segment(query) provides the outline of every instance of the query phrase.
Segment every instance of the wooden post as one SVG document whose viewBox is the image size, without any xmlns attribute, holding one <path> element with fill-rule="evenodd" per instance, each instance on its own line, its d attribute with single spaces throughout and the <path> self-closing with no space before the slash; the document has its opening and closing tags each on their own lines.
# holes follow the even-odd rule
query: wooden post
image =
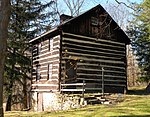
<svg viewBox="0 0 150 117">
<path fill-rule="evenodd" d="M 63 89 L 62 91 L 63 87 L 61 81 L 60 82 L 60 90 L 61 102 L 61 110 L 63 110 L 63 97 L 64 99 L 63 94 Z"/>
<path fill-rule="evenodd" d="M 83 80 L 82 91 L 82 97 L 80 101 L 80 104 L 83 105 L 84 105 L 84 97 L 85 85 L 84 87 L 85 83 L 85 80 Z"/>
<path fill-rule="evenodd" d="M 61 84 L 61 80 L 60 82 L 60 94 L 61 92 L 62 87 Z"/>
<path fill-rule="evenodd" d="M 85 83 L 85 80 L 83 80 L 82 92 L 82 96 L 84 100 L 84 95 L 85 85 L 84 87 Z"/>
<path fill-rule="evenodd" d="M 102 96 L 104 96 L 104 68 L 102 66 Z"/>
</svg>

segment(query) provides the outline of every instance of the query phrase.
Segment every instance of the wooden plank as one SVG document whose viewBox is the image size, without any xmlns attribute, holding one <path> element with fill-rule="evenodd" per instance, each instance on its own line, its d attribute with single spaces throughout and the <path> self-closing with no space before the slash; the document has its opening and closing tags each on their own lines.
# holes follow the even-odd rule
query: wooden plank
<svg viewBox="0 0 150 117">
<path fill-rule="evenodd" d="M 90 37 L 79 35 L 68 33 L 64 32 L 61 34 L 65 36 L 66 35 L 67 35 L 81 38 L 93 40 L 96 41 L 94 40 L 102 42 L 108 42 L 114 44 L 116 44 L 124 46 L 126 45 L 124 43 L 116 42 L 109 40 L 102 39 L 98 39 Z"/>
<path fill-rule="evenodd" d="M 102 80 L 101 78 L 97 79 L 87 78 L 78 77 L 77 80 L 82 80 L 89 81 L 93 81 L 100 82 L 101 84 Z M 115 79 L 117 80 L 113 80 L 105 79 L 104 77 L 104 81 L 107 82 L 122 82 L 122 83 L 126 82 L 126 79 L 121 80 Z"/>
<path fill-rule="evenodd" d="M 70 51 L 70 50 L 73 51 L 71 50 L 75 51 L 79 51 L 88 53 L 96 55 L 94 54 L 102 54 L 109 55 L 110 57 L 110 55 L 114 56 L 118 56 L 125 57 L 125 53 L 121 52 L 123 53 L 120 52 L 119 54 L 117 53 L 113 53 L 115 52 L 111 50 L 111 53 L 109 52 L 95 51 L 97 50 L 94 51 L 90 49 L 86 50 L 88 49 L 79 49 L 78 47 L 74 48 L 76 47 L 63 47 L 63 51 L 67 50 Z"/>
<path fill-rule="evenodd" d="M 41 86 L 46 86 L 44 87 L 51 86 L 58 86 L 57 82 L 56 84 L 33 84 L 30 86 L 38 86 L 36 87 Z"/>
<path fill-rule="evenodd" d="M 33 89 L 30 91 L 35 92 L 58 92 L 58 90 L 54 90 L 53 88 L 53 90 L 49 89 Z"/>
<path fill-rule="evenodd" d="M 124 51 L 121 51 L 117 49 L 111 49 L 103 48 L 99 46 L 98 48 L 91 46 L 84 45 L 79 43 L 80 44 L 70 43 L 66 42 L 62 42 L 63 46 L 64 49 L 68 48 L 68 47 L 72 49 L 73 47 L 76 48 L 84 48 L 86 51 L 87 49 L 90 50 L 92 49 L 93 50 L 98 50 L 108 52 L 112 52 L 115 53 L 113 52 L 120 53 L 125 53 L 125 49 Z"/>
<path fill-rule="evenodd" d="M 117 86 L 126 87 L 126 85 L 120 84 L 105 84 L 105 86 Z"/>
<path fill-rule="evenodd" d="M 73 43 L 80 43 L 84 45 L 85 44 L 90 44 L 92 46 L 100 46 L 113 48 L 124 49 L 125 51 L 125 47 L 121 46 L 123 47 L 119 46 L 115 46 L 106 44 L 91 42 L 92 41 L 87 41 L 77 40 L 69 38 L 62 38 L 63 41 L 69 41 Z"/>
<path fill-rule="evenodd" d="M 48 57 L 54 55 L 59 54 L 59 50 L 55 50 L 51 51 L 45 52 L 43 54 L 37 55 L 33 57 L 33 59 L 38 57 L 41 58 Z"/>
<path fill-rule="evenodd" d="M 103 75 L 99 74 L 93 74 L 81 73 L 77 73 L 78 76 L 93 76 L 93 77 L 97 76 L 101 77 Z M 126 79 L 126 77 L 124 76 L 119 76 L 113 75 L 115 76 L 111 75 L 104 75 L 104 78 L 108 77 L 111 78 L 117 78 Z"/>
<path fill-rule="evenodd" d="M 121 61 L 111 60 L 110 60 L 96 59 L 83 57 L 79 56 L 72 56 L 68 57 L 63 57 L 61 58 L 65 60 L 66 58 L 66 60 L 69 59 L 67 60 L 74 59 L 79 59 L 80 60 L 92 62 L 92 61 L 96 62 L 100 62 L 109 63 L 120 64 L 124 65 L 125 63 Z"/>
<path fill-rule="evenodd" d="M 79 72 L 78 70 L 89 71 L 94 71 L 101 72 L 103 71 L 99 68 L 96 69 L 86 68 L 77 67 L 77 70 Z M 124 71 L 120 71 L 108 70 L 104 70 L 104 72 L 113 73 L 125 73 L 125 71 L 123 72 Z"/>
<path fill-rule="evenodd" d="M 125 67 L 121 67 L 108 65 L 101 65 L 89 63 L 79 63 L 81 62 L 77 63 L 78 66 L 82 65 L 89 66 L 93 66 L 102 67 L 106 68 L 104 67 L 109 68 L 114 68 L 121 69 L 125 70 Z"/>
<path fill-rule="evenodd" d="M 77 73 L 78 76 L 94 76 L 92 77 L 99 76 L 103 76 L 100 74 L 94 74 L 82 73 Z"/>
<path fill-rule="evenodd" d="M 68 84 L 61 84 L 61 86 L 82 86 L 87 84 L 85 83 L 72 83 Z"/>
<path fill-rule="evenodd" d="M 88 90 L 102 90 L 102 88 L 85 88 L 86 92 Z"/>
<path fill-rule="evenodd" d="M 87 57 L 91 57 L 98 58 L 107 59 L 120 60 L 121 60 L 121 56 L 120 58 L 118 57 L 113 57 L 101 56 L 88 54 L 81 53 L 71 52 L 62 52 L 63 54 L 67 54 L 71 55 L 75 56 L 73 55 L 78 56 L 80 53 L 80 56 Z"/>
<path fill-rule="evenodd" d="M 102 88 L 87 88 L 83 89 L 61 89 L 61 91 L 67 91 L 65 92 L 75 91 L 79 91 L 83 92 L 81 91 L 94 90 L 102 90 Z"/>
<path fill-rule="evenodd" d="M 88 51 L 89 49 L 89 53 L 91 49 L 92 51 L 94 48 L 94 51 L 99 51 L 99 53 L 104 54 L 108 54 L 106 53 L 110 54 L 117 54 L 115 53 L 122 55 L 120 56 L 125 56 L 125 51 L 121 51 L 112 49 L 102 48 L 100 47 L 98 48 L 90 46 L 83 45 L 69 44 L 69 46 L 72 46 L 72 47 L 69 47 L 68 46 L 68 43 L 62 43 L 64 44 L 63 47 L 64 50 L 68 48 L 69 49 L 73 49 L 71 48 L 74 46 L 76 46 L 73 48 L 85 48 L 82 50 L 87 50 Z M 67 47 L 65 47 L 66 45 Z M 110 52 L 111 52 L 112 53 L 110 53 Z"/>
<path fill-rule="evenodd" d="M 108 82 L 106 81 L 111 82 L 123 82 L 121 83 L 126 82 L 126 79 L 118 80 L 119 79 L 114 80 L 108 79 L 104 79 L 104 81 Z"/>
<path fill-rule="evenodd" d="M 76 78 L 79 80 L 91 81 L 92 82 L 93 81 L 102 83 L 101 82 L 103 81 L 100 79 L 93 79 L 81 78 Z M 104 86 L 108 85 L 109 86 L 127 86 L 122 84 L 116 84 L 115 82 L 111 84 L 109 84 L 105 83 Z M 123 81 L 122 83 L 124 83 Z M 117 82 L 117 81 L 116 80 L 116 82 Z M 100 83 L 100 85 L 101 85 L 101 84 Z"/>
<path fill-rule="evenodd" d="M 61 89 L 61 91 L 68 91 L 66 92 L 73 91 L 81 91 L 81 92 L 86 90 L 84 89 Z"/>
<path fill-rule="evenodd" d="M 106 77 L 113 78 L 117 78 L 118 80 L 118 78 L 122 79 L 126 79 L 126 78 L 125 74 L 124 76 L 119 76 L 113 75 L 115 76 L 111 75 L 104 75 L 104 79 Z"/>
<path fill-rule="evenodd" d="M 86 78 L 78 77 L 75 79 L 79 80 L 92 81 L 97 81 L 101 82 L 103 80 L 99 79 L 94 79 Z"/>
<path fill-rule="evenodd" d="M 77 66 L 80 66 L 77 68 L 81 68 L 83 66 L 89 66 L 90 68 L 90 66 L 94 67 L 98 67 L 101 68 L 99 67 L 110 68 L 114 68 L 122 70 L 125 70 L 125 66 L 121 67 L 110 65 L 102 65 L 90 63 L 82 63 L 84 62 L 80 63 L 82 62 L 77 62 Z M 65 68 L 64 65 L 65 67 L 66 61 L 64 60 L 61 61 L 62 64 L 62 68 Z"/>
</svg>

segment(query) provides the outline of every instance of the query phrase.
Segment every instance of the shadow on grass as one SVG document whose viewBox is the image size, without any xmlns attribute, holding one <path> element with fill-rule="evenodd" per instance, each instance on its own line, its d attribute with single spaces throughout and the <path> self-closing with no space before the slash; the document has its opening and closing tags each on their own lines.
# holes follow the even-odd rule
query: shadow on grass
<svg viewBox="0 0 150 117">
<path fill-rule="evenodd" d="M 129 90 L 128 89 L 127 94 L 132 95 L 149 95 L 150 93 L 147 92 L 145 88 L 143 89 L 137 89 Z"/>
<path fill-rule="evenodd" d="M 150 117 L 150 115 L 125 115 L 123 116 L 117 116 L 118 117 Z M 116 116 L 112 116 L 112 117 L 116 117 Z"/>
</svg>

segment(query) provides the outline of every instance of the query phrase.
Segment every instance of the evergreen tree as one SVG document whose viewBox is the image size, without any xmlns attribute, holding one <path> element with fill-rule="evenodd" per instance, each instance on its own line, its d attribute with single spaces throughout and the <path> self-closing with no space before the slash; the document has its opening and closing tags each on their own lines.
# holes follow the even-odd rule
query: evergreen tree
<svg viewBox="0 0 150 117">
<path fill-rule="evenodd" d="M 4 74 L 4 66 L 6 54 L 6 44 L 8 36 L 7 32 L 8 32 L 7 28 L 8 28 L 9 19 L 10 15 L 10 0 L 0 0 L 0 117 L 4 117 L 3 104 L 3 84 L 4 76 L 3 78 Z"/>
<path fill-rule="evenodd" d="M 27 104 L 27 91 L 31 87 L 27 87 L 30 83 L 31 78 L 29 77 L 29 73 L 31 69 L 30 59 L 29 40 L 33 38 L 34 36 L 43 32 L 49 28 L 51 28 L 52 23 L 55 21 L 54 16 L 55 15 L 56 15 L 55 11 L 50 11 L 46 12 L 45 10 L 55 4 L 55 2 L 51 1 L 47 3 L 43 3 L 39 0 L 12 0 L 11 2 L 12 6 L 11 19 L 10 17 L 9 32 L 8 47 L 8 52 L 7 59 L 5 67 L 5 91 L 7 102 L 6 107 L 6 111 L 10 111 L 11 110 L 11 106 L 14 104 L 20 103 L 20 105 L 23 105 L 22 110 L 24 107 L 24 109 L 28 107 Z M 17 92 L 16 90 L 17 87 Z"/>
<path fill-rule="evenodd" d="M 134 51 L 137 56 L 137 61 L 138 59 L 139 66 L 141 69 L 141 76 L 139 80 L 142 81 L 146 82 L 148 83 L 150 79 L 150 2 L 149 0 L 145 0 L 142 4 L 138 5 L 137 5 L 136 9 L 137 8 L 136 12 L 134 16 L 135 18 L 131 23 L 129 27 L 130 27 L 127 32 L 128 34 L 132 39 L 132 46 Z"/>
</svg>

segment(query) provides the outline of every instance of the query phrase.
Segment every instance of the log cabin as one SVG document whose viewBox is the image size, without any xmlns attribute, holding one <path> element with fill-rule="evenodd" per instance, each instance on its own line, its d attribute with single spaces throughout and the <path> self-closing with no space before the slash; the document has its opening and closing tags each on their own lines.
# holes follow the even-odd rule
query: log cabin
<svg viewBox="0 0 150 117">
<path fill-rule="evenodd" d="M 61 15 L 60 20 L 60 25 L 55 28 L 48 31 L 35 38 L 30 40 L 30 42 L 32 45 L 32 92 L 37 94 L 40 98 L 46 98 L 44 93 L 56 92 L 60 92 L 64 91 L 71 92 L 80 91 L 80 86 L 77 85 L 84 82 L 86 85 L 84 86 L 85 92 L 96 92 L 117 93 L 123 93 L 127 88 L 127 73 L 126 69 L 127 65 L 126 52 L 126 47 L 130 42 L 130 40 L 125 33 L 112 18 L 108 13 L 101 5 L 98 5 L 93 8 L 78 16 L 73 17 L 66 15 Z M 63 85 L 67 83 L 69 85 Z"/>
</svg>

